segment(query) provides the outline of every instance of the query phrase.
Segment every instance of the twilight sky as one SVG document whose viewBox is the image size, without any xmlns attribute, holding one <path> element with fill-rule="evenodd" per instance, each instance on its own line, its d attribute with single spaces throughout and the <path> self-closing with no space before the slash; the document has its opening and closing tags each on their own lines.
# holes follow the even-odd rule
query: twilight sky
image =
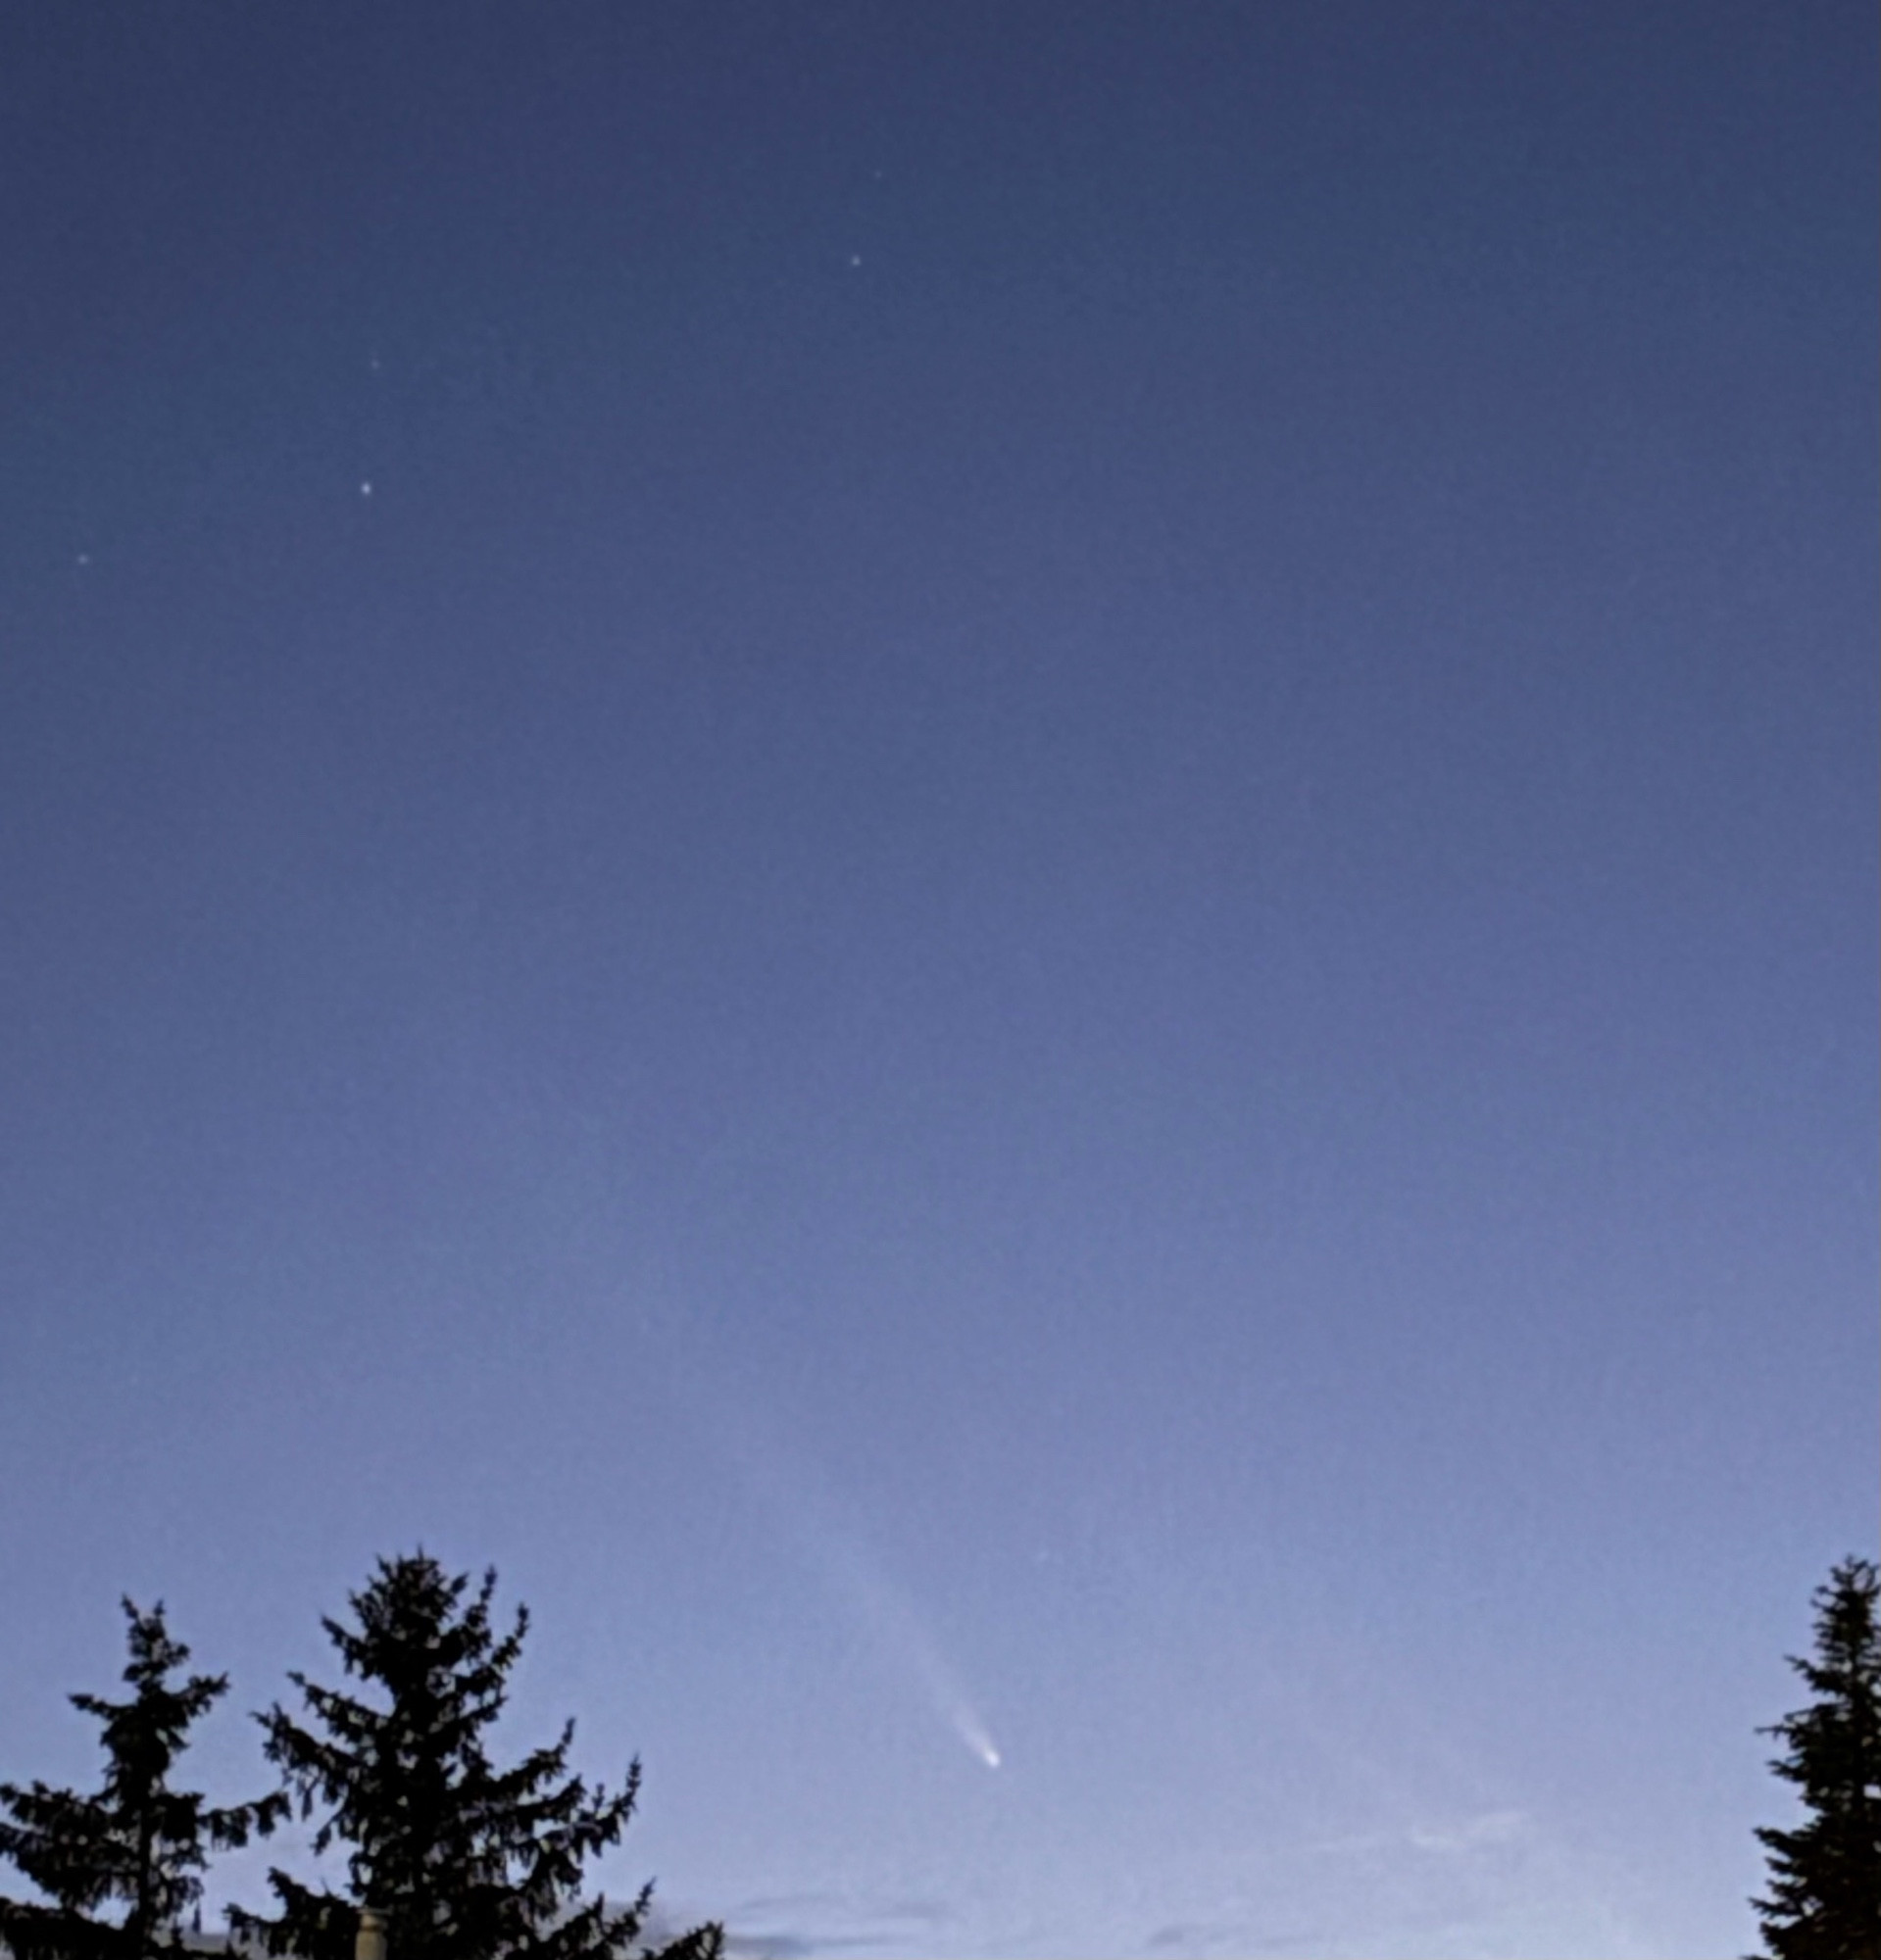
<svg viewBox="0 0 1881 1960">
<path fill-rule="evenodd" d="M 60 1697 L 116 1682 L 127 1590 L 235 1681 L 189 1764 L 223 1799 L 266 1783 L 248 1711 L 331 1669 L 317 1624 L 391 1549 L 497 1568 L 537 1616 L 509 1748 L 576 1713 L 585 1770 L 646 1757 L 644 1808 L 613 1872 L 771 1955 L 1705 1956 L 1745 1950 L 1761 1865 L 1750 1829 L 1786 1813 L 1755 1727 L 1793 1706 L 1809 1592 L 1838 1554 L 1875 1550 L 1876 23 L 1856 2 L 1010 0 L 148 5 L 9 9 L 0 55 L 0 1777 L 90 1778 L 93 1731 Z M 223 1867 L 211 1896 L 260 1902 L 256 1861 Z"/>
</svg>

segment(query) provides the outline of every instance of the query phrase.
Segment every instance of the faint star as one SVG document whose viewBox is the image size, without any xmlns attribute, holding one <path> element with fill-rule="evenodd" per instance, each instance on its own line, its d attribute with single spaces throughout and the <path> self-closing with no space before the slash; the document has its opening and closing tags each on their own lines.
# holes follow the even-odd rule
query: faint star
<svg viewBox="0 0 1881 1960">
<path fill-rule="evenodd" d="M 849 263 L 852 268 L 860 268 L 863 263 L 862 255 L 851 255 Z"/>
<path fill-rule="evenodd" d="M 360 493 L 363 498 L 370 498 L 373 492 L 372 482 L 366 480 L 360 484 Z"/>
</svg>

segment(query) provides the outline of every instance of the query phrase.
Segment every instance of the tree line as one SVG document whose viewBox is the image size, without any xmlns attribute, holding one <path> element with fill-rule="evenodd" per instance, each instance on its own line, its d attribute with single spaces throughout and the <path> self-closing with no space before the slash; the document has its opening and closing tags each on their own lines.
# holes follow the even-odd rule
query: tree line
<svg viewBox="0 0 1881 1960">
<path fill-rule="evenodd" d="M 345 1885 L 317 1886 L 271 1869 L 273 1914 L 228 1909 L 229 1930 L 246 1945 L 298 1960 L 352 1960 L 363 1911 L 374 1913 L 395 1960 L 723 1960 L 723 1928 L 705 1924 L 653 1953 L 639 1945 L 653 1886 L 621 1905 L 583 1895 L 584 1866 L 619 1841 L 640 1793 L 638 1759 L 615 1791 L 568 1773 L 574 1725 L 505 1771 L 485 1748 L 529 1625 L 523 1606 L 501 1634 L 491 1619 L 495 1576 L 449 1575 L 424 1552 L 379 1561 L 368 1586 L 350 1597 L 352 1622 L 322 1621 L 346 1675 L 374 1692 L 371 1700 L 290 1674 L 302 1705 L 298 1718 L 277 1703 L 257 1717 L 279 1786 L 250 1802 L 218 1808 L 170 1783 L 192 1725 L 228 1690 L 226 1676 L 183 1675 L 190 1650 L 169 1633 L 162 1604 L 144 1612 L 126 1599 L 129 1698 L 69 1697 L 101 1725 L 106 1774 L 97 1793 L 0 1783 L 0 1851 L 42 1895 L 35 1901 L 0 1897 L 0 1943 L 18 1960 L 162 1960 L 181 1949 L 184 1917 L 198 1914 L 208 1857 L 269 1836 L 293 1815 L 312 1823 L 315 1852 L 345 1847 Z M 1765 1730 L 1786 1746 L 1769 1767 L 1797 1790 L 1807 1816 L 1795 1827 L 1757 1829 L 1769 1865 L 1768 1895 L 1752 1900 L 1772 1960 L 1881 1960 L 1881 1585 L 1873 1561 L 1846 1558 L 1816 1592 L 1813 1656 L 1790 1659 L 1814 1698 Z"/>
<path fill-rule="evenodd" d="M 584 1894 L 584 1867 L 619 1840 L 639 1799 L 639 1760 L 613 1790 L 568 1772 L 573 1725 L 507 1769 L 491 1760 L 485 1734 L 500 1716 L 530 1621 L 521 1606 L 505 1632 L 493 1622 L 494 1571 L 475 1585 L 421 1552 L 379 1561 L 368 1585 L 350 1596 L 351 1621 L 322 1620 L 356 1693 L 289 1674 L 302 1705 L 296 1714 L 277 1704 L 257 1716 L 279 1786 L 250 1802 L 218 1808 L 171 1781 L 193 1725 L 228 1690 L 227 1676 L 184 1673 L 191 1651 L 170 1633 L 161 1603 L 146 1612 L 127 1599 L 127 1698 L 69 1697 L 99 1724 L 106 1765 L 102 1788 L 89 1795 L 44 1784 L 0 1784 L 0 1851 L 41 1895 L 28 1901 L 0 1896 L 0 1943 L 18 1960 L 155 1960 L 180 1951 L 186 1918 L 200 1926 L 202 1876 L 212 1855 L 267 1837 L 294 1815 L 313 1825 L 314 1851 L 344 1850 L 344 1884 L 317 1886 L 271 1869 L 272 1914 L 228 1910 L 230 1934 L 246 1947 L 302 1960 L 352 1960 L 363 1910 L 375 1913 L 393 1960 L 723 1960 L 723 1928 L 709 1923 L 651 1953 L 640 1944 L 653 1886 L 622 1904 Z"/>
</svg>

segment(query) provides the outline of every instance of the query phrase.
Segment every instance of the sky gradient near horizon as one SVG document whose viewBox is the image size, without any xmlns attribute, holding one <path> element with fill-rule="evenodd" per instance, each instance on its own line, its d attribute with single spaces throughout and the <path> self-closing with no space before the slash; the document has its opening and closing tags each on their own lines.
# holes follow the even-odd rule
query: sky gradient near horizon
<svg viewBox="0 0 1881 1960">
<path fill-rule="evenodd" d="M 330 1669 L 317 1627 L 383 1552 L 423 1545 L 534 1612 L 511 1746 L 575 1713 L 585 1770 L 646 1758 L 644 1809 L 611 1874 L 769 1954 L 1686 1958 L 1748 1948 L 1758 1824 L 1786 1814 L 1755 1728 L 1793 1706 L 1809 1592 L 1838 1555 L 1876 1549 L 1876 21 L 1862 4 L 1116 4 L 157 5 L 10 10 L 0 38 L 0 1779 L 88 1777 L 92 1734 L 60 1697 L 116 1681 L 127 1591 L 235 1680 L 194 1761 L 219 1797 L 265 1782 L 247 1711 Z M 253 1858 L 218 1872 L 210 1898 L 261 1902 Z"/>
</svg>

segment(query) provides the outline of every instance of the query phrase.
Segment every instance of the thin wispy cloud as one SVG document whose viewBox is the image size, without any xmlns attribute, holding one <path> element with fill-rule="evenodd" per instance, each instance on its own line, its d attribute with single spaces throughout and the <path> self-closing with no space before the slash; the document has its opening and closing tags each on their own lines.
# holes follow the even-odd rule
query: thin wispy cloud
<svg viewBox="0 0 1881 1960">
<path fill-rule="evenodd" d="M 885 1954 L 914 1952 L 959 1917 L 952 1908 L 938 1901 L 900 1898 L 880 1900 L 823 1891 L 763 1896 L 739 1902 L 726 1917 L 731 1950 L 751 1955 L 753 1960 L 813 1960 L 816 1955 L 877 1951 Z"/>
<path fill-rule="evenodd" d="M 1458 1855 L 1512 1844 L 1532 1835 L 1529 1821 L 1521 1811 L 1505 1809 L 1486 1812 L 1456 1825 L 1412 1827 L 1406 1835 L 1409 1842 L 1417 1850 L 1439 1855 Z"/>
</svg>

